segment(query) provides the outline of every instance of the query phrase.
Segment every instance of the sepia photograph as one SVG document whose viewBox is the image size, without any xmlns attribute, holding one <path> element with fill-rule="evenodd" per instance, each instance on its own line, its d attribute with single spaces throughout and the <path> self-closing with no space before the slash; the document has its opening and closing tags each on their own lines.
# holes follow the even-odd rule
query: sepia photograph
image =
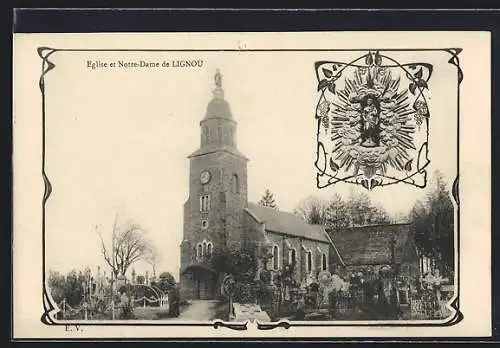
<svg viewBox="0 0 500 348">
<path fill-rule="evenodd" d="M 36 67 L 37 107 L 40 137 L 40 162 L 41 174 L 36 205 L 41 203 L 39 239 L 18 244 L 20 252 L 40 268 L 39 290 L 43 304 L 37 311 L 37 321 L 54 329 L 79 332 L 122 325 L 153 330 L 158 326 L 189 330 L 191 325 L 240 333 L 255 325 L 258 332 L 282 335 L 283 331 L 357 327 L 376 330 L 385 328 L 446 329 L 470 319 L 470 297 L 462 292 L 471 287 L 471 269 L 464 268 L 463 258 L 475 258 L 460 239 L 475 232 L 461 218 L 474 215 L 463 211 L 463 198 L 472 192 L 471 165 L 462 166 L 464 148 L 462 134 L 473 128 L 464 127 L 463 98 L 471 98 L 460 90 L 474 72 L 468 71 L 470 52 L 459 46 L 392 48 L 382 42 L 339 44 L 327 49 L 302 49 L 307 42 L 285 50 L 295 35 L 289 34 L 282 45 L 262 39 L 243 48 L 200 49 L 171 47 L 156 39 L 149 48 L 124 49 L 118 42 L 107 46 L 98 40 L 92 47 L 77 37 L 70 45 L 36 45 Z M 176 34 L 166 37 L 175 44 Z"/>
<path fill-rule="evenodd" d="M 253 318 L 265 322 L 281 321 L 420 320 L 446 319 L 457 314 L 450 301 L 455 298 L 455 214 L 458 208 L 450 192 L 456 176 L 456 129 L 457 67 L 447 62 L 451 52 L 335 52 L 328 56 L 343 58 L 352 63 L 315 63 L 325 55 L 310 54 L 292 77 L 286 77 L 288 54 L 260 55 L 260 61 L 251 64 L 252 55 L 242 56 L 224 70 L 225 58 L 167 60 L 165 52 L 144 59 L 112 60 L 107 57 L 87 62 L 79 83 L 65 101 L 51 101 L 51 90 L 63 87 L 65 77 L 56 70 L 82 58 L 82 54 L 53 53 L 54 70 L 44 78 L 49 106 L 59 109 L 48 122 L 47 173 L 53 189 L 47 204 L 47 290 L 58 309 L 56 319 L 148 320 L 243 321 Z M 328 154 L 330 170 L 353 170 L 351 175 L 325 188 L 316 182 L 312 164 L 317 154 L 314 133 L 317 122 L 321 148 Z M 449 134 L 439 147 L 430 148 L 442 134 L 444 123 Z M 314 104 L 307 104 L 316 91 L 321 95 L 316 118 Z M 111 79 L 113 71 L 101 69 L 128 69 L 120 79 Z M 314 87 L 315 65 L 326 76 Z M 273 75 L 250 76 L 255 71 L 264 71 L 275 65 Z M 420 60 L 393 64 L 394 57 L 416 59 Z M 109 118 L 100 130 L 95 129 L 104 117 Z M 83 137 L 94 144 L 89 149 L 82 143 Z M 74 247 L 59 249 L 62 241 Z M 392 186 L 383 186 L 388 177 Z M 89 103 L 81 109 L 80 100 Z M 399 193 L 405 198 L 393 201 Z"/>
</svg>

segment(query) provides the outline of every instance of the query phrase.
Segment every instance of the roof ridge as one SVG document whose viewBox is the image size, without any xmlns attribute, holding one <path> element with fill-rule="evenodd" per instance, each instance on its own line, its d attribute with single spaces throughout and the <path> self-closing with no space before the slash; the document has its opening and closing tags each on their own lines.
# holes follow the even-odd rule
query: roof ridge
<svg viewBox="0 0 500 348">
<path fill-rule="evenodd" d="M 344 227 L 340 229 L 330 228 L 324 228 L 328 231 L 332 231 L 335 232 L 340 230 L 359 229 L 374 227 L 378 227 L 395 226 L 400 226 L 407 225 L 409 226 L 413 224 L 410 222 L 406 222 L 404 223 L 398 223 L 380 224 L 364 225 L 352 226 Z"/>
<path fill-rule="evenodd" d="M 330 243 L 323 228 L 320 232 L 316 226 L 309 224 L 298 216 L 291 212 L 278 210 L 252 202 L 248 202 L 247 212 L 256 220 L 266 223 L 265 227 L 267 231 L 271 231 L 277 233 L 281 233 L 292 236 L 314 240 L 320 241 L 324 243 Z"/>
</svg>

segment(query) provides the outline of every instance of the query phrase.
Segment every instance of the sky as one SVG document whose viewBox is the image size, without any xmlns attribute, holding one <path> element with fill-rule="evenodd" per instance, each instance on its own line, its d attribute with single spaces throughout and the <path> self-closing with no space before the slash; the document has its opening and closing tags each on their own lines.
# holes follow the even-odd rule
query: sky
<svg viewBox="0 0 500 348">
<path fill-rule="evenodd" d="M 280 210 L 292 211 L 300 201 L 313 194 L 327 198 L 336 193 L 347 196 L 351 190 L 367 193 L 374 202 L 382 205 L 390 214 L 407 213 L 418 198 L 422 198 L 425 190 L 402 184 L 371 191 L 345 184 L 336 185 L 320 190 L 316 188 L 315 151 L 315 107 L 319 97 L 314 69 L 314 61 L 351 59 L 359 53 L 319 52 L 219 52 L 208 53 L 130 52 L 56 52 L 52 60 L 57 67 L 46 76 L 46 172 L 52 184 L 52 193 L 46 205 L 46 260 L 48 268 L 63 272 L 88 266 L 94 269 L 99 265 L 104 266 L 98 233 L 102 234 L 106 243 L 110 243 L 112 226 L 116 213 L 120 222 L 132 220 L 147 229 L 147 237 L 153 241 L 162 257 L 156 271 L 170 271 L 177 279 L 179 268 L 179 245 L 182 238 L 183 216 L 182 207 L 187 198 L 189 167 L 187 156 L 200 146 L 199 121 L 203 118 L 214 87 L 214 74 L 217 68 L 222 72 L 225 97 L 237 122 L 237 148 L 248 157 L 248 196 L 250 201 L 258 202 L 267 187 L 272 191 Z M 456 76 L 456 68 L 449 64 L 444 53 L 427 52 L 425 57 L 410 53 L 392 55 L 397 59 L 409 61 L 427 61 L 434 64 L 434 74 L 429 84 L 431 92 L 430 160 L 429 174 L 438 168 L 450 182 L 456 174 L 456 92 L 453 80 Z M 132 61 L 141 60 L 161 62 L 182 59 L 204 60 L 202 68 L 107 68 L 91 69 L 87 67 L 87 60 L 106 62 L 121 60 Z M 148 264 L 140 263 L 133 267 L 139 273 L 152 269 Z"/>
</svg>

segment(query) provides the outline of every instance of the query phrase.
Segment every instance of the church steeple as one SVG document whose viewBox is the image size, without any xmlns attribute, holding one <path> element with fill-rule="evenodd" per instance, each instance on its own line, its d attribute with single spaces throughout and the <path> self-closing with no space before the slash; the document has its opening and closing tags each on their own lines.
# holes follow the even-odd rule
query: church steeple
<svg viewBox="0 0 500 348">
<path fill-rule="evenodd" d="M 245 242 L 244 218 L 245 209 L 248 205 L 247 188 L 247 158 L 239 152 L 236 146 L 236 123 L 232 116 L 229 105 L 225 99 L 221 74 L 218 70 L 209 82 L 215 83 L 215 87 L 212 86 L 212 97 L 207 106 L 206 113 L 200 123 L 201 143 L 199 149 L 189 156 L 189 197 L 184 206 L 184 234 L 181 249 L 181 289 L 185 298 L 213 299 L 219 297 L 217 276 L 210 272 L 206 274 L 198 272 L 206 272 L 207 268 L 199 265 L 209 263 L 211 255 L 230 246 L 241 245 Z M 184 272 L 191 272 L 190 276 Z"/>
<path fill-rule="evenodd" d="M 205 115 L 200 124 L 201 132 L 200 149 L 191 155 L 190 157 L 196 156 L 216 151 L 222 151 L 229 152 L 244 157 L 236 148 L 236 129 L 237 123 L 233 118 L 229 104 L 225 99 L 225 95 L 222 83 L 222 75 L 218 68 L 214 76 L 215 87 L 212 91 L 212 100 L 208 103 Z"/>
</svg>

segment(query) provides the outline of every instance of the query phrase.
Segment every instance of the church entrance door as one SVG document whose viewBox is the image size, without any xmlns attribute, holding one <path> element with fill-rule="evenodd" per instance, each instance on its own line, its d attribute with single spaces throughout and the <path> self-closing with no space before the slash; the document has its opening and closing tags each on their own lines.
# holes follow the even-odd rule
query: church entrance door
<svg viewBox="0 0 500 348">
<path fill-rule="evenodd" d="M 199 272 L 197 276 L 197 286 L 196 295 L 197 299 L 204 300 L 211 300 L 215 298 L 215 284 L 216 280 L 214 275 L 210 273 L 206 272 Z"/>
<path fill-rule="evenodd" d="M 205 266 L 195 265 L 197 266 L 192 266 L 187 270 L 191 274 L 189 282 L 186 282 L 187 294 L 187 298 L 195 300 L 212 300 L 216 299 L 218 295 L 217 288 L 217 280 L 218 276 L 216 272 L 210 268 Z"/>
<path fill-rule="evenodd" d="M 195 286 L 194 293 L 195 299 L 200 300 L 212 300 L 216 298 L 216 294 L 215 293 L 217 277 L 213 272 L 198 269 L 194 274 Z"/>
</svg>

